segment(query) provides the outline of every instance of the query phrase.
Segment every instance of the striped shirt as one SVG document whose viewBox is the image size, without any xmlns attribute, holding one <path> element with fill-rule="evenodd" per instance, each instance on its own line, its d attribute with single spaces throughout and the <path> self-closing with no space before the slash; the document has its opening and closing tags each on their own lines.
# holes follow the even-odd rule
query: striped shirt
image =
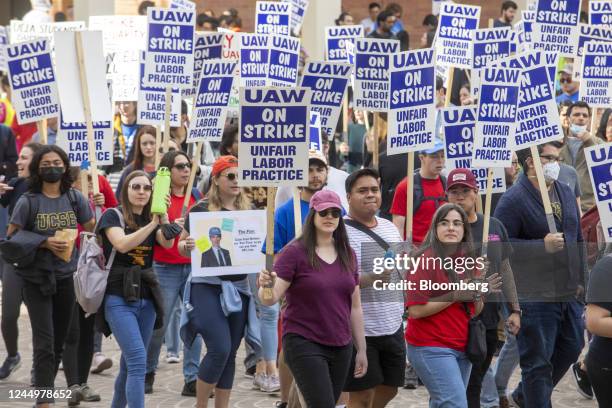
<svg viewBox="0 0 612 408">
<path fill-rule="evenodd" d="M 363 309 L 365 336 L 370 337 L 385 336 L 395 334 L 402 324 L 402 318 L 404 311 L 404 301 L 403 292 L 399 290 L 378 290 L 371 287 L 361 289 L 362 311 Z M 346 225 L 349 241 L 357 257 L 360 274 L 373 273 L 373 258 L 385 256 L 385 251 L 367 234 L 351 226 Z M 403 241 L 394 224 L 387 220 L 376 216 L 377 226 L 370 229 L 388 243 L 392 248 Z M 402 278 L 398 272 L 392 272 L 390 282 L 399 282 Z"/>
</svg>

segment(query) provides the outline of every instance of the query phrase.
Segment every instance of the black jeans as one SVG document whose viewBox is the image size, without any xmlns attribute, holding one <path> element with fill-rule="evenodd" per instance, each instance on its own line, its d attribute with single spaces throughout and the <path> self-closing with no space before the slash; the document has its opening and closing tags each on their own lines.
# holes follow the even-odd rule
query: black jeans
<svg viewBox="0 0 612 408">
<path fill-rule="evenodd" d="M 290 369 L 307 405 L 302 408 L 334 408 L 339 397 L 347 377 L 352 355 L 352 343 L 339 347 L 327 346 L 316 343 L 296 334 L 289 333 L 283 336 L 283 347 L 285 360 Z"/>
<path fill-rule="evenodd" d="M 587 354 L 585 364 L 586 364 L 588 376 L 598 403 L 599 407 L 612 407 L 612 365 L 609 360 L 609 356 L 599 356 L 590 350 Z"/>
<path fill-rule="evenodd" d="M 43 295 L 38 286 L 26 281 L 23 288 L 24 301 L 27 307 L 32 329 L 32 337 L 34 357 L 35 384 L 36 388 L 54 388 L 54 382 L 62 355 L 64 343 L 71 320 L 75 302 L 73 279 L 71 277 L 56 281 L 56 293 L 52 295 Z M 38 402 L 52 402 L 52 399 L 42 398 Z"/>
<path fill-rule="evenodd" d="M 23 280 L 15 271 L 13 266 L 0 260 L 3 264 L 2 295 L 1 322 L 1 329 L 8 356 L 15 356 L 18 351 L 18 321 L 22 299 Z"/>
<path fill-rule="evenodd" d="M 486 339 L 487 351 L 486 358 L 480 366 L 473 365 L 470 376 L 466 393 L 468 402 L 468 408 L 480 408 L 480 398 L 482 386 L 482 382 L 487 371 L 490 365 L 496 349 L 498 340 L 497 333 L 497 328 L 487 328 L 486 333 Z"/>
<path fill-rule="evenodd" d="M 81 385 L 87 382 L 93 354 L 94 344 L 94 336 L 95 314 L 85 319 L 85 313 L 78 303 L 75 303 L 70 327 L 65 342 L 65 348 L 62 360 L 66 379 L 68 386 L 77 385 Z"/>
</svg>

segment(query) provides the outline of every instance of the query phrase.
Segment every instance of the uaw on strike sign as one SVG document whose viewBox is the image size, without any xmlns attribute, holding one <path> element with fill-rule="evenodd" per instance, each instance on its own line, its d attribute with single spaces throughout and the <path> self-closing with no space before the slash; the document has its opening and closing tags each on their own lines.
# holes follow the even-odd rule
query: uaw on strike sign
<svg viewBox="0 0 612 408">
<path fill-rule="evenodd" d="M 607 143 L 590 147 L 585 149 L 585 155 L 587 162 L 594 193 L 605 239 L 606 243 L 612 243 L 612 143 Z"/>
</svg>

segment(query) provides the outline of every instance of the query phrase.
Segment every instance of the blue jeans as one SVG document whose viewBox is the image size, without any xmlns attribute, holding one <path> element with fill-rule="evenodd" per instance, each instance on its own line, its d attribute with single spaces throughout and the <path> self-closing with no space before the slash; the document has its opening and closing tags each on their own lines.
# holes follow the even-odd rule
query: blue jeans
<svg viewBox="0 0 612 408">
<path fill-rule="evenodd" d="M 159 358 L 163 339 L 167 329 L 177 299 L 182 298 L 185 284 L 191 272 L 191 268 L 189 264 L 168 264 L 154 262 L 154 269 L 159 281 L 164 303 L 164 325 L 161 329 L 154 331 L 147 353 L 147 373 L 155 372 L 158 366 Z M 201 349 L 201 338 L 197 337 L 191 346 L 184 345 L 183 372 L 185 382 L 191 382 L 196 380 L 198 371 Z"/>
<path fill-rule="evenodd" d="M 153 300 L 145 299 L 128 303 L 122 297 L 114 295 L 106 295 L 104 308 L 106 320 L 122 352 L 119 372 L 114 383 L 114 393 L 111 408 L 122 408 L 126 405 L 130 408 L 144 408 L 144 382 L 146 363 L 146 350 L 152 334 L 156 316 Z"/>
<path fill-rule="evenodd" d="M 430 395 L 429 408 L 463 408 L 467 407 L 467 399 L 466 392 L 472 365 L 464 353 L 450 348 L 432 347 L 418 347 L 408 344 L 407 349 L 409 359 L 418 376 L 426 387 Z"/>
<path fill-rule="evenodd" d="M 584 345 L 584 324 L 582 318 L 583 305 L 575 300 L 565 302 L 544 303 L 529 302 L 521 303 L 523 314 L 521 321 L 521 329 L 517 337 L 518 347 L 522 372 L 522 380 L 513 393 L 513 398 L 524 403 L 524 408 L 540 408 L 551 407 L 551 396 L 554 386 L 559 382 L 570 367 L 577 360 Z"/>
<path fill-rule="evenodd" d="M 263 350 L 263 359 L 266 361 L 276 361 L 278 348 L 278 332 L 279 310 L 279 302 L 271 306 L 262 305 L 258 297 L 258 291 L 256 285 L 257 274 L 249 274 L 248 276 L 251 292 L 255 298 L 259 320 L 260 320 L 262 346 Z"/>
<path fill-rule="evenodd" d="M 179 328 L 180 318 L 181 312 L 182 302 L 177 300 L 170 314 L 170 318 L 167 329 L 165 335 L 164 340 L 166 347 L 167 353 L 170 354 L 178 355 L 180 351 L 181 346 L 179 336 Z"/>
</svg>

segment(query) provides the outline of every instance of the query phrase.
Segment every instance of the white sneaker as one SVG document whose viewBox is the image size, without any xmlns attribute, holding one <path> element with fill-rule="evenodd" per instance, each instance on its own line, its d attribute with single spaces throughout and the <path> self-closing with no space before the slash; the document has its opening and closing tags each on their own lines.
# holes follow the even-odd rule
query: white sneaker
<svg viewBox="0 0 612 408">
<path fill-rule="evenodd" d="M 98 374 L 102 373 L 105 370 L 111 368 L 113 364 L 112 360 L 101 353 L 95 353 L 93 359 L 91 369 L 91 373 Z"/>
<path fill-rule="evenodd" d="M 178 355 L 170 353 L 169 352 L 166 356 L 166 363 L 171 364 L 179 363 L 180 362 L 180 358 Z"/>
<path fill-rule="evenodd" d="M 263 387 L 264 388 L 267 381 L 267 377 L 265 374 L 259 373 L 255 373 L 255 374 L 253 378 L 253 389 L 255 389 L 263 391 Z"/>
<path fill-rule="evenodd" d="M 261 391 L 269 393 L 272 393 L 280 391 L 280 381 L 278 376 L 273 375 L 271 376 L 266 376 L 265 378 L 264 385 L 261 390 Z"/>
</svg>

